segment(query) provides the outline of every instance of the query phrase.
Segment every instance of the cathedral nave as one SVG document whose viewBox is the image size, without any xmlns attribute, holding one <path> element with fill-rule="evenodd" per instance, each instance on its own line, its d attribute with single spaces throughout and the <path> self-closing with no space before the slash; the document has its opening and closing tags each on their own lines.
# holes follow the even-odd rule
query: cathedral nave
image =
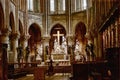
<svg viewBox="0 0 120 80">
<path fill-rule="evenodd" d="M 118 0 L 0 0 L 0 80 L 120 80 L 119 58 L 120 50 L 120 18 L 119 9 L 120 5 Z"/>
</svg>

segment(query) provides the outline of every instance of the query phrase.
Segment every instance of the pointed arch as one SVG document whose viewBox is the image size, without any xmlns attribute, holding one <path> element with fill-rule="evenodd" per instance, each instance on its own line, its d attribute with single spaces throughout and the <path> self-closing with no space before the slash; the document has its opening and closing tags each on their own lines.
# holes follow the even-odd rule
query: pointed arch
<svg viewBox="0 0 120 80">
<path fill-rule="evenodd" d="M 24 30 L 23 25 L 20 19 L 19 22 L 19 29 L 20 35 L 23 35 L 24 34 Z"/>
<path fill-rule="evenodd" d="M 76 51 L 83 55 L 84 59 L 86 55 L 85 47 L 86 49 L 87 40 L 85 36 L 86 32 L 86 27 L 84 23 L 82 22 L 80 22 L 76 25 L 75 30 L 75 37 L 74 41 L 75 39 L 74 43 L 74 47 L 75 45 L 74 50 Z"/>
<path fill-rule="evenodd" d="M 8 55 L 7 46 L 9 45 L 7 43 L 3 43 L 3 41 L 1 39 L 3 37 L 1 36 L 3 31 L 3 35 L 6 32 L 5 28 L 7 27 L 5 26 L 5 21 L 4 21 L 4 11 L 0 0 L 0 80 L 7 80 L 7 74 L 6 74 L 8 70 L 7 70 L 7 64 L 8 64 L 8 56 L 7 55 Z M 5 35 L 4 36 L 5 36 Z M 5 39 L 5 38 L 4 38 Z M 5 41 L 5 40 L 4 40 Z M 1 43 L 2 43 L 2 44 Z M 4 47 L 3 47 L 4 46 Z"/>
<path fill-rule="evenodd" d="M 20 19 L 19 20 L 19 28 L 20 38 L 18 40 L 19 45 L 22 45 L 22 40 L 24 35 L 24 31 L 25 31 L 23 27 L 23 25 Z"/>
<path fill-rule="evenodd" d="M 4 13 L 3 8 L 1 2 L 0 5 L 0 36 L 4 27 Z M 0 38 L 0 42 L 1 44 L 1 40 Z"/>
<path fill-rule="evenodd" d="M 34 52 L 36 47 L 38 46 L 36 45 L 40 45 L 42 39 L 41 36 L 41 30 L 39 25 L 35 23 L 34 23 L 30 25 L 29 30 L 30 39 L 28 41 L 28 46 L 30 46 L 31 53 L 35 54 L 35 52 Z"/>
<path fill-rule="evenodd" d="M 51 35 L 57 32 L 57 30 L 64 34 L 65 35 L 66 35 L 66 31 L 64 27 L 64 26 L 58 23 L 54 25 L 53 26 L 51 30 L 50 35 Z"/>
<path fill-rule="evenodd" d="M 0 29 L 1 31 L 4 27 L 4 13 L 3 8 L 1 2 L 0 5 L 0 27 L 1 25 Z"/>
<path fill-rule="evenodd" d="M 86 32 L 86 27 L 84 23 L 82 22 L 80 22 L 76 25 L 75 30 L 75 41 L 77 38 L 80 42 L 81 40 L 84 41 Z"/>
<path fill-rule="evenodd" d="M 35 41 L 40 41 L 41 39 L 41 30 L 38 24 L 34 23 L 30 25 L 29 30 L 29 34 L 32 35 L 34 34 L 35 38 L 36 36 Z"/>
<path fill-rule="evenodd" d="M 12 42 L 14 38 L 15 28 L 15 22 L 13 14 L 13 12 L 10 12 L 9 19 L 9 23 L 10 27 L 9 27 L 11 30 L 11 32 L 9 36 L 9 43 L 10 51 L 14 50 L 13 49 L 13 42 Z"/>
<path fill-rule="evenodd" d="M 14 16 L 12 12 L 10 12 L 10 18 L 9 22 L 11 30 L 13 31 L 11 32 L 15 32 L 15 23 Z"/>
<path fill-rule="evenodd" d="M 49 46 L 50 54 L 52 50 L 54 45 L 54 41 L 57 37 L 58 36 L 53 36 L 55 33 L 56 35 L 58 30 L 60 34 L 63 34 L 63 36 L 66 36 L 66 31 L 64 27 L 63 25 L 62 27 L 62 25 L 58 23 L 54 25 L 51 30 L 50 34 L 51 38 L 49 42 Z M 60 45 L 62 42 L 62 36 L 60 36 Z"/>
</svg>

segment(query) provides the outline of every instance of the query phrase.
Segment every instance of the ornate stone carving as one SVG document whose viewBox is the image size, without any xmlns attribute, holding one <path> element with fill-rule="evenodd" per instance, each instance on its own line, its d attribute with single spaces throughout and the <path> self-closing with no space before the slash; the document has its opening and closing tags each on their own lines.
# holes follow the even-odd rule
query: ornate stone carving
<svg viewBox="0 0 120 80">
<path fill-rule="evenodd" d="M 18 33 L 12 33 L 10 36 L 10 37 L 11 40 L 15 40 L 20 38 L 20 34 Z"/>
<path fill-rule="evenodd" d="M 20 37 L 21 41 L 27 41 L 30 37 L 30 35 L 23 35 Z"/>
<path fill-rule="evenodd" d="M 1 35 L 4 36 L 9 36 L 10 32 L 11 34 L 11 29 L 7 28 L 1 30 Z"/>
<path fill-rule="evenodd" d="M 8 43 L 9 39 L 9 35 L 11 31 L 9 28 L 6 28 L 1 30 L 0 38 L 0 42 L 3 43 Z"/>
</svg>

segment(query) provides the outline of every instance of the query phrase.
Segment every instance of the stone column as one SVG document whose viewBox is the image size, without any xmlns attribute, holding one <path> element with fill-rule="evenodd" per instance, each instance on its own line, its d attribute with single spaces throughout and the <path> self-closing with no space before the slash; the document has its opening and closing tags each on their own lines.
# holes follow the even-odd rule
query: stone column
<svg viewBox="0 0 120 80">
<path fill-rule="evenodd" d="M 3 30 L 1 30 L 0 38 L 0 42 L 4 44 L 8 44 L 9 42 L 9 36 L 10 30 L 7 28 Z"/>
<path fill-rule="evenodd" d="M 24 50 L 28 45 L 28 40 L 30 37 L 30 35 L 24 35 L 20 37 L 21 41 L 21 45 L 23 48 Z"/>
<path fill-rule="evenodd" d="M 48 33 L 48 26 L 49 28 L 48 23 L 48 4 L 49 0 L 45 0 L 44 2 L 45 2 L 44 8 L 45 6 L 44 10 L 44 14 L 45 14 L 43 18 L 43 24 L 45 27 L 44 31 L 46 32 L 44 32 L 45 36 L 46 36 L 50 35 Z"/>
<path fill-rule="evenodd" d="M 42 39 L 43 45 L 43 51 L 44 57 L 44 61 L 47 60 L 48 57 L 47 56 L 49 53 L 48 49 L 49 50 L 49 43 L 50 37 L 45 37 Z M 48 48 L 46 48 L 47 46 Z"/>
<path fill-rule="evenodd" d="M 7 48 L 9 40 L 9 36 L 8 38 L 9 34 L 9 32 L 10 32 L 8 28 L 1 30 L 0 35 L 0 80 L 8 80 L 7 77 L 8 67 L 7 64 L 8 66 L 7 59 Z"/>
<path fill-rule="evenodd" d="M 13 60 L 10 61 L 17 62 L 17 52 L 18 44 L 19 34 L 17 33 L 12 33 L 11 36 L 11 42 L 13 54 L 13 58 L 14 56 Z"/>
<path fill-rule="evenodd" d="M 20 37 L 21 45 L 23 49 L 23 56 L 24 56 L 23 60 L 25 63 L 26 51 L 26 47 L 28 47 L 28 40 L 30 37 L 30 35 L 24 35 Z"/>
</svg>

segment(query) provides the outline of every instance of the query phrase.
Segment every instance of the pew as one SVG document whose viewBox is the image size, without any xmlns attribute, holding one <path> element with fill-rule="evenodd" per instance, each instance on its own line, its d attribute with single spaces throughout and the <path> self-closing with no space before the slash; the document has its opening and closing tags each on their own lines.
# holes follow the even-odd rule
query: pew
<svg viewBox="0 0 120 80">
<path fill-rule="evenodd" d="M 24 70 L 23 68 L 19 68 L 15 69 L 14 66 L 14 64 L 8 64 L 8 79 L 15 79 L 26 75 L 28 73 L 25 71 Z"/>
<path fill-rule="evenodd" d="M 73 69 L 73 78 L 71 79 L 76 80 L 88 80 L 89 77 L 93 77 L 94 79 L 95 80 L 103 80 L 103 77 L 109 76 L 107 74 L 108 68 L 107 70 L 106 62 L 104 61 L 93 61 L 91 62 L 83 62 L 85 63 L 81 62 L 77 62 L 73 63 L 72 67 Z"/>
<path fill-rule="evenodd" d="M 37 63 L 33 62 L 34 63 L 8 63 L 8 79 L 16 79 L 22 77 L 27 75 L 25 74 L 31 74 L 35 73 L 33 72 L 35 67 L 37 67 Z"/>
</svg>

